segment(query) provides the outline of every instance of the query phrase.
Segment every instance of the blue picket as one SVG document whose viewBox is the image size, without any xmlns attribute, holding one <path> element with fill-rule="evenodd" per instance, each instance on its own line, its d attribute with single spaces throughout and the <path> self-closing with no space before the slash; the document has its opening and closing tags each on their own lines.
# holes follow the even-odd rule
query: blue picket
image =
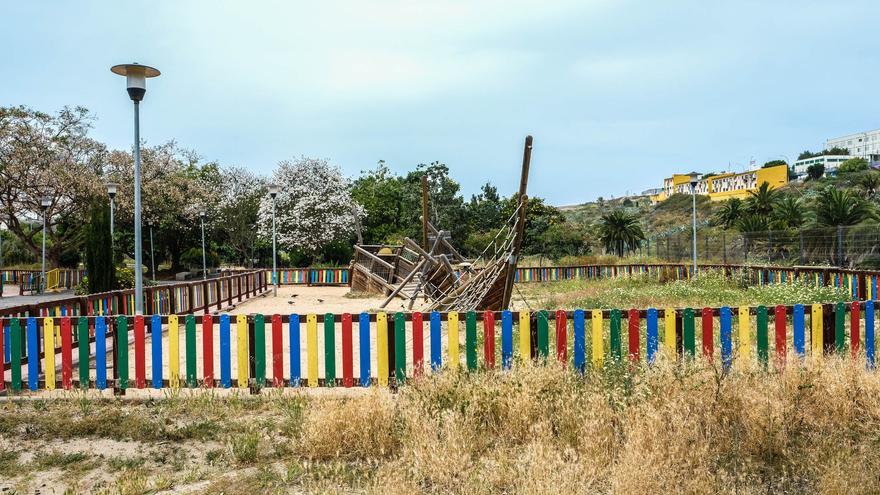
<svg viewBox="0 0 880 495">
<path fill-rule="evenodd" d="M 725 306 L 720 309 L 720 331 L 721 345 L 722 367 L 726 370 L 731 367 L 733 355 L 732 354 L 732 324 L 731 309 Z"/>
<path fill-rule="evenodd" d="M 437 370 L 442 367 L 441 348 L 441 325 L 440 314 L 434 310 L 431 314 L 430 319 L 431 364 L 432 370 Z"/>
<path fill-rule="evenodd" d="M 513 356 L 512 316 L 512 313 L 508 310 L 502 311 L 502 332 L 501 336 L 502 368 L 506 370 L 511 368 Z"/>
<path fill-rule="evenodd" d="M 290 386 L 297 387 L 301 385 L 301 352 L 300 319 L 299 315 L 294 313 L 289 316 L 289 351 L 290 373 Z"/>
<path fill-rule="evenodd" d="M 371 340 L 370 333 L 370 315 L 363 311 L 359 316 L 360 374 L 360 385 L 363 387 L 369 387 L 371 383 L 371 365 L 370 344 Z"/>
<path fill-rule="evenodd" d="M 585 341 L 585 312 L 581 309 L 576 309 L 573 315 L 573 341 L 574 346 L 573 351 L 573 364 L 575 369 L 579 372 L 584 373 L 586 366 Z"/>
<path fill-rule="evenodd" d="M 867 369 L 874 369 L 875 365 L 875 354 L 874 331 L 874 302 L 869 300 L 865 304 L 864 324 L 866 361 Z"/>
<path fill-rule="evenodd" d="M 95 323 L 95 354 L 96 376 L 96 387 L 100 390 L 106 389 L 107 385 L 107 358 L 106 335 L 107 326 L 104 316 L 97 316 Z"/>
<path fill-rule="evenodd" d="M 161 317 L 158 315 L 153 315 L 151 319 L 151 331 L 152 379 L 153 388 L 158 389 L 162 389 L 162 334 Z"/>
<path fill-rule="evenodd" d="M 646 349 L 646 356 L 648 364 L 653 364 L 656 358 L 659 344 L 658 323 L 658 311 L 654 308 L 648 308 L 647 313 L 646 324 L 647 328 Z"/>
<path fill-rule="evenodd" d="M 805 329 L 804 306 L 801 304 L 796 304 L 793 308 L 793 343 L 795 351 L 801 358 L 805 358 Z"/>
<path fill-rule="evenodd" d="M 37 390 L 39 374 L 38 370 L 39 358 L 39 338 L 37 330 L 37 323 L 35 317 L 29 317 L 27 320 L 26 332 L 27 330 L 27 347 L 28 369 L 28 383 L 29 389 L 33 391 Z"/>
<path fill-rule="evenodd" d="M 230 318 L 228 314 L 223 314 L 220 318 L 220 359 L 221 385 L 225 388 L 231 388 L 231 365 L 230 328 Z"/>
</svg>

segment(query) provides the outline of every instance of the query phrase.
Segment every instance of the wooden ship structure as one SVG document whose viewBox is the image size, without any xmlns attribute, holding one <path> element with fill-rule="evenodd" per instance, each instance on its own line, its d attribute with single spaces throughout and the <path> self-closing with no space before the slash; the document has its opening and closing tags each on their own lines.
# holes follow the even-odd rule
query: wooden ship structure
<svg viewBox="0 0 880 495">
<path fill-rule="evenodd" d="M 473 259 L 466 259 L 453 245 L 449 233 L 428 222 L 428 196 L 427 177 L 422 177 L 422 216 L 423 228 L 421 243 L 406 237 L 401 245 L 356 245 L 354 258 L 351 264 L 351 286 L 353 291 L 381 294 L 387 296 L 381 307 L 385 307 L 395 299 L 400 299 L 409 311 L 413 308 L 419 299 L 423 300 L 427 310 L 447 311 L 498 310 L 509 309 L 517 264 L 523 239 L 527 199 L 526 194 L 533 138 L 527 135 L 525 142 L 517 207 L 480 255 Z"/>
</svg>

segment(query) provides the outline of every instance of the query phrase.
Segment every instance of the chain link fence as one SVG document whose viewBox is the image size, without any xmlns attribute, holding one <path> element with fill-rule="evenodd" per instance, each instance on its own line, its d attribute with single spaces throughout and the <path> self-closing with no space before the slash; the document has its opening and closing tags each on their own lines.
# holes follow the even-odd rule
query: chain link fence
<svg viewBox="0 0 880 495">
<path fill-rule="evenodd" d="M 699 263 L 798 265 L 823 265 L 847 268 L 880 268 L 880 226 L 861 225 L 852 227 L 808 228 L 793 230 L 771 230 L 760 232 L 715 231 L 703 232 L 697 231 L 696 254 Z M 689 230 L 651 237 L 642 243 L 639 254 L 672 262 L 686 262 L 694 258 L 693 235 Z"/>
</svg>

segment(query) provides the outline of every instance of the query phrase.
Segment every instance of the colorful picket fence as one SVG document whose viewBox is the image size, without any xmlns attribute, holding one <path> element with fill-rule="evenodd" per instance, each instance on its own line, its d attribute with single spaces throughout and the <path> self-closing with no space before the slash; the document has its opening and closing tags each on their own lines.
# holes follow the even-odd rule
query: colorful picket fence
<svg viewBox="0 0 880 495">
<path fill-rule="evenodd" d="M 724 369 L 739 364 L 783 369 L 792 355 L 799 361 L 833 352 L 864 360 L 868 369 L 875 368 L 875 303 L 871 301 L 849 303 L 778 306 L 699 308 L 668 308 L 519 312 L 311 314 L 164 316 L 4 318 L 3 352 L 9 377 L 0 385 L 0 389 L 23 390 L 90 388 L 102 389 L 205 387 L 235 388 L 400 385 L 423 374 L 447 369 L 473 371 L 499 367 L 506 370 L 529 363 L 555 361 L 582 373 L 615 362 L 652 365 L 661 353 L 672 359 L 719 359 Z"/>
<path fill-rule="evenodd" d="M 350 273 L 348 268 L 310 268 L 286 268 L 277 270 L 278 278 L 278 285 L 348 285 Z M 266 273 L 267 277 L 272 278 L 272 270 L 267 268 Z"/>
</svg>

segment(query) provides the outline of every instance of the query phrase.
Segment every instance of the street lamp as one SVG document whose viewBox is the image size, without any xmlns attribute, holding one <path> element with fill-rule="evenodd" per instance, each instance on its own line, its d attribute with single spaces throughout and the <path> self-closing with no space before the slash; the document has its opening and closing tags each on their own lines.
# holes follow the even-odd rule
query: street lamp
<svg viewBox="0 0 880 495">
<path fill-rule="evenodd" d="M 154 260 L 153 237 L 153 222 L 149 220 L 148 224 L 150 231 L 150 247 L 151 269 L 151 277 L 155 283 L 156 278 L 155 265 Z"/>
<path fill-rule="evenodd" d="M 693 273 L 695 277 L 697 273 L 697 245 L 696 222 L 697 217 L 696 214 L 696 187 L 698 183 L 699 174 L 695 173 L 690 173 L 690 181 L 692 196 L 692 210 L 693 214 L 692 221 L 692 235 Z"/>
<path fill-rule="evenodd" d="M 46 216 L 46 212 L 52 201 L 52 197 L 48 196 L 43 196 L 40 200 L 40 205 L 42 209 L 42 259 L 41 272 L 40 293 L 44 293 L 46 289 Z"/>
<path fill-rule="evenodd" d="M 113 73 L 127 77 L 127 91 L 134 104 L 134 206 L 135 294 L 135 312 L 139 315 L 143 315 L 142 245 L 141 232 L 141 178 L 140 169 L 141 163 L 139 129 L 139 104 L 145 94 L 145 87 L 146 79 L 159 76 L 160 72 L 154 68 L 133 63 L 134 64 L 123 64 L 110 67 Z"/>
<path fill-rule="evenodd" d="M 277 298 L 277 288 L 278 284 L 277 273 L 276 242 L 276 218 L 275 214 L 276 208 L 276 197 L 280 189 L 277 184 L 272 183 L 267 187 L 272 201 L 272 245 L 273 269 L 272 273 L 273 287 L 273 296 Z"/>
<path fill-rule="evenodd" d="M 201 226 L 202 246 L 203 268 L 203 280 L 207 279 L 206 257 L 205 244 L 205 219 L 206 213 L 204 209 L 199 211 L 199 215 L 201 220 Z"/>
<path fill-rule="evenodd" d="M 115 241 L 114 237 L 115 205 L 115 198 L 118 188 L 118 183 L 109 182 L 105 184 L 110 203 L 110 224 L 111 246 L 111 259 L 115 268 Z"/>
</svg>

